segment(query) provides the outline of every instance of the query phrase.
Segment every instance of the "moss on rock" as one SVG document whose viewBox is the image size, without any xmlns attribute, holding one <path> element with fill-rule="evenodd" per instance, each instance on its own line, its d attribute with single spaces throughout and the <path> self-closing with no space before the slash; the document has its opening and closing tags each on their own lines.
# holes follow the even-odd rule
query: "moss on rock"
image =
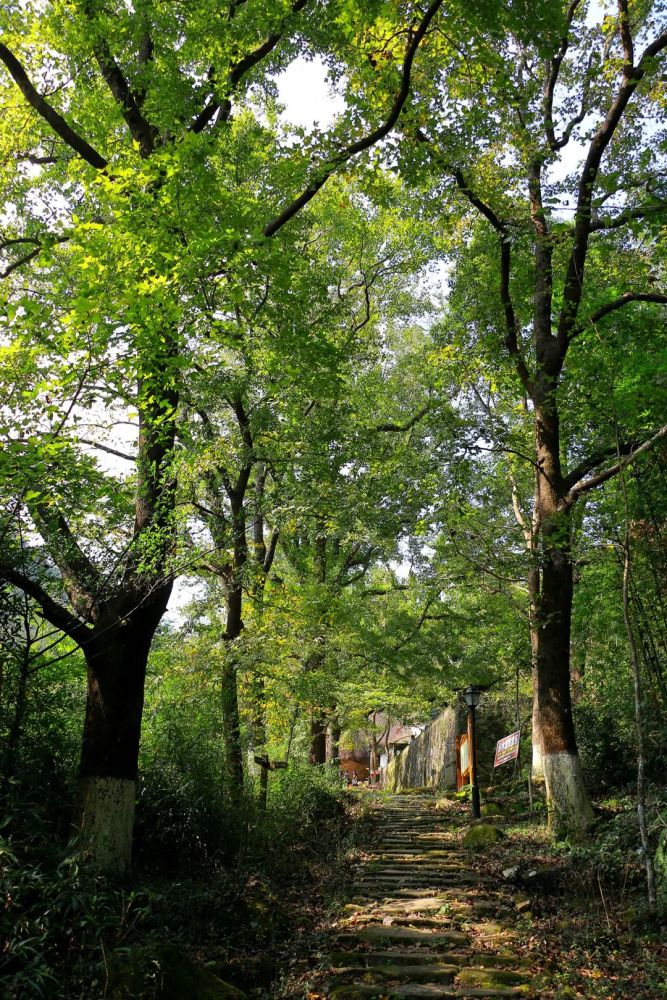
<svg viewBox="0 0 667 1000">
<path fill-rule="evenodd" d="M 519 986 L 526 982 L 526 973 L 511 970 L 470 968 L 461 971 L 456 978 L 456 985 L 482 988 L 491 990 L 509 986 Z"/>
<path fill-rule="evenodd" d="M 499 804 L 495 802 L 487 802 L 481 806 L 481 812 L 483 816 L 503 816 L 503 810 Z"/>
<path fill-rule="evenodd" d="M 491 846 L 506 836 L 497 827 L 482 823 L 470 827 L 464 836 L 463 843 L 465 847 L 471 850 L 484 850 Z"/>
</svg>

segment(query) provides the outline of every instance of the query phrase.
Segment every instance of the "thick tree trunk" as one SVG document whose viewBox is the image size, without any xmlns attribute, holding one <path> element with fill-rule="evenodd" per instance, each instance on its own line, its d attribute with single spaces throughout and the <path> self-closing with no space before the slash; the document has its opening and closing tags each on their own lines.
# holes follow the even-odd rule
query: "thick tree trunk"
<svg viewBox="0 0 667 1000">
<path fill-rule="evenodd" d="M 310 764 L 317 765 L 326 763 L 326 741 L 327 723 L 325 715 L 321 712 L 317 712 L 311 717 L 310 736 L 310 745 L 309 760 Z"/>
<path fill-rule="evenodd" d="M 225 599 L 227 620 L 225 633 L 226 647 L 221 679 L 222 728 L 225 741 L 225 779 L 232 799 L 237 800 L 242 794 L 244 781 L 243 754 L 238 697 L 237 668 L 236 659 L 232 643 L 240 636 L 242 628 L 242 588 L 235 580 L 226 590 Z"/>
<path fill-rule="evenodd" d="M 537 697 L 536 722 L 542 762 L 550 827 L 555 831 L 566 831 L 576 835 L 584 833 L 593 822 L 593 814 L 584 783 L 580 759 L 577 751 L 570 691 L 570 645 L 573 591 L 573 571 L 571 555 L 571 520 L 569 510 L 561 506 L 564 485 L 560 462 L 560 441 L 555 389 L 543 387 L 544 401 L 535 411 L 537 456 L 540 473 L 537 478 L 536 502 L 541 544 L 540 589 L 537 619 L 536 655 Z"/>
<path fill-rule="evenodd" d="M 140 622 L 99 627 L 98 634 L 84 649 L 87 665 L 87 700 L 78 785 L 73 824 L 79 836 L 81 846 L 95 868 L 120 877 L 127 876 L 130 866 L 140 737 L 147 661 L 155 626 L 152 621 Z"/>
<path fill-rule="evenodd" d="M 582 833 L 592 824 L 593 814 L 585 787 L 575 739 L 570 690 L 569 650 L 572 601 L 572 568 L 569 554 L 558 551 L 551 553 L 544 567 L 540 609 L 541 625 L 538 636 L 537 665 L 538 682 L 537 699 L 538 726 L 541 738 L 542 758 L 550 825 L 555 830 Z"/>
<path fill-rule="evenodd" d="M 244 782 L 243 751 L 241 738 L 237 683 L 236 661 L 231 650 L 227 649 L 221 675 L 221 693 L 222 727 L 225 744 L 225 779 L 231 798 L 235 800 L 241 797 Z"/>
<path fill-rule="evenodd" d="M 326 762 L 333 765 L 338 763 L 339 759 L 339 747 L 341 732 L 340 726 L 334 721 L 328 724 L 326 732 Z"/>
</svg>

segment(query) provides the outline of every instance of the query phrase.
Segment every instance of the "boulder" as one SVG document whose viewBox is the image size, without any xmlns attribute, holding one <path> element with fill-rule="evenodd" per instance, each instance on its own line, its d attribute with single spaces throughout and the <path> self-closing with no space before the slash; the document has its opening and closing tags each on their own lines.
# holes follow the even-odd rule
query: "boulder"
<svg viewBox="0 0 667 1000">
<path fill-rule="evenodd" d="M 496 816 L 498 817 L 503 815 L 503 810 L 499 804 L 495 802 L 487 802 L 481 805 L 481 812 L 482 816 Z"/>
<path fill-rule="evenodd" d="M 504 838 L 505 834 L 495 826 L 483 823 L 479 823 L 469 827 L 463 839 L 463 845 L 468 849 L 477 851 L 486 849 L 494 844 L 498 841 Z"/>
</svg>

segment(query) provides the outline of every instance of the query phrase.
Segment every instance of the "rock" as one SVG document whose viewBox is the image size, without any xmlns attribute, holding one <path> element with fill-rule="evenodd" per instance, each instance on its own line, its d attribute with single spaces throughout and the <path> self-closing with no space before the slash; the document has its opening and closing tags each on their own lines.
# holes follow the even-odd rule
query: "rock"
<svg viewBox="0 0 667 1000">
<path fill-rule="evenodd" d="M 486 849 L 498 841 L 504 838 L 504 833 L 496 827 L 484 823 L 470 826 L 464 837 L 463 843 L 466 848 L 477 851 Z"/>
<path fill-rule="evenodd" d="M 533 866 L 516 865 L 503 870 L 502 874 L 504 879 L 518 886 L 524 887 L 530 891 L 539 891 L 545 893 L 552 891 L 557 884 L 561 872 L 557 865 L 541 864 Z"/>
<path fill-rule="evenodd" d="M 443 811 L 456 809 L 458 803 L 455 798 L 447 796 L 442 796 L 437 799 L 434 804 L 435 811 Z"/>
<path fill-rule="evenodd" d="M 515 895 L 513 898 L 516 910 L 520 913 L 529 912 L 532 908 L 532 904 L 531 900 L 528 896 L 520 895 Z"/>
<path fill-rule="evenodd" d="M 482 816 L 503 816 L 503 811 L 499 804 L 494 802 L 487 802 L 481 806 L 481 812 Z"/>
<path fill-rule="evenodd" d="M 246 1000 L 246 996 L 242 991 L 220 979 L 207 968 L 193 961 L 184 953 L 172 945 L 164 945 L 153 948 L 136 948 L 119 956 L 112 953 L 109 960 L 109 987 L 107 995 L 111 1000 L 133 1000 L 151 990 L 150 995 L 158 1000 Z"/>
<path fill-rule="evenodd" d="M 489 989 L 500 988 L 504 986 L 515 986 L 525 984 L 528 973 L 510 970 L 492 969 L 479 969 L 469 968 L 460 971 L 456 978 L 456 986 L 463 985 Z"/>
</svg>

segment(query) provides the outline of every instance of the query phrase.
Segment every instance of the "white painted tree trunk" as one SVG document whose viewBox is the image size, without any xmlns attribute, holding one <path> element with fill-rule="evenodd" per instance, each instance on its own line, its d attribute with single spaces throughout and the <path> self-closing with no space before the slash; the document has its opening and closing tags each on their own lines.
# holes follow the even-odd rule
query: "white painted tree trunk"
<svg viewBox="0 0 667 1000">
<path fill-rule="evenodd" d="M 533 672 L 533 696 L 532 719 L 532 750 L 531 779 L 533 783 L 543 785 L 545 780 L 543 754 L 538 704 L 535 674 Z"/>
<path fill-rule="evenodd" d="M 547 799 L 549 810 L 549 828 L 555 832 L 565 830 L 570 833 L 584 835 L 595 818 L 585 787 L 579 754 L 561 752 L 544 754 L 542 758 Z"/>
<path fill-rule="evenodd" d="M 136 780 L 110 777 L 88 777 L 81 780 L 78 792 L 75 826 L 79 833 L 81 847 L 96 870 L 122 878 L 129 874 L 131 863 L 132 837 L 136 791 Z"/>
</svg>

